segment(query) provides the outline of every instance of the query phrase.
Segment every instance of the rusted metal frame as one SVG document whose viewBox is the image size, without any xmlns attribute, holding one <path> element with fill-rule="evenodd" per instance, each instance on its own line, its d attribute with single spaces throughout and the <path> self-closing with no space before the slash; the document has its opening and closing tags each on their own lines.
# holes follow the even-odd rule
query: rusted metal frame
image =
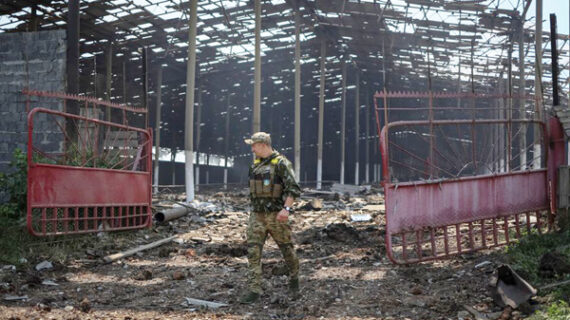
<svg viewBox="0 0 570 320">
<path fill-rule="evenodd" d="M 102 100 L 98 100 L 97 98 L 64 93 L 43 91 L 33 90 L 28 90 L 26 89 L 22 91 L 22 94 L 26 95 L 42 97 L 60 98 L 63 99 L 76 101 L 81 102 L 93 103 L 99 105 L 131 112 L 140 113 L 147 113 L 148 111 L 144 109 L 131 107 L 124 105 Z"/>
<path fill-rule="evenodd" d="M 458 253 L 463 252 L 461 245 L 460 224 L 456 224 L 456 229 L 457 245 Z M 481 231 L 484 238 L 482 241 L 482 247 L 486 247 L 486 234 L 485 236 L 486 228 L 486 223 L 481 220 Z M 497 238 L 496 220 L 497 219 L 493 218 L 493 232 L 495 245 L 501 244 Z M 505 239 L 507 243 L 510 241 L 508 237 L 508 221 L 503 224 L 503 228 L 506 228 L 506 235 Z M 483 123 L 504 123 L 504 120 L 484 120 Z M 543 124 L 539 121 L 517 120 L 513 120 L 513 122 L 534 122 L 538 124 Z M 447 230 L 444 226 L 444 242 L 446 242 L 447 234 Z M 381 138 L 384 138 L 386 135 L 386 128 L 383 128 Z M 404 242 L 403 246 L 404 250 L 403 252 L 405 255 L 406 251 L 405 248 L 407 247 Z M 391 239 L 387 239 L 387 243 L 391 243 Z M 528 227 L 530 227 L 530 219 L 529 223 Z M 472 248 L 476 246 L 471 245 Z M 384 151 L 386 149 L 381 149 Z M 402 235 L 405 237 L 405 234 Z"/>
<path fill-rule="evenodd" d="M 447 161 L 450 164 L 454 166 L 456 165 L 451 161 L 451 160 L 444 156 L 436 149 L 433 150 L 436 152 L 437 156 L 438 155 L 443 159 Z M 448 142 L 447 141 L 448 138 L 443 131 L 442 129 L 441 131 L 441 126 L 436 126 L 445 138 L 444 141 Z M 428 143 L 428 142 L 422 135 L 419 135 L 417 136 L 425 142 Z M 452 152 L 457 152 L 451 148 L 451 144 L 450 146 L 449 143 L 446 144 L 449 146 Z M 457 158 L 458 153 L 455 154 L 457 160 L 461 160 L 458 156 Z M 452 174 L 451 174 L 451 176 L 456 176 Z M 410 128 L 409 125 L 408 128 Z"/>
<path fill-rule="evenodd" d="M 108 138 L 110 134 L 111 130 L 111 126 L 107 126 L 107 130 L 105 133 L 105 137 L 103 143 L 103 148 L 102 152 L 104 152 L 103 160 L 108 161 L 108 158 L 111 152 L 106 152 L 105 154 L 105 146 L 107 146 L 109 141 Z M 117 136 L 116 134 L 113 142 L 113 145 L 115 141 L 116 143 Z M 106 150 L 110 150 L 112 149 L 108 149 Z"/>
<path fill-rule="evenodd" d="M 461 223 L 455 224 L 456 234 L 456 251 L 449 250 L 449 241 L 447 233 L 447 226 L 441 226 L 444 231 L 443 237 L 445 254 L 438 254 L 434 246 L 431 251 L 432 255 L 428 256 L 423 255 L 423 251 L 420 244 L 424 242 L 420 238 L 423 230 L 418 230 L 414 231 L 415 237 L 415 252 L 418 258 L 414 258 L 408 259 L 407 249 L 408 245 L 406 233 L 412 233 L 404 231 L 399 233 L 387 235 L 388 239 L 387 242 L 389 248 L 393 248 L 391 238 L 399 236 L 402 240 L 402 261 L 395 258 L 392 250 L 387 250 L 387 254 L 391 260 L 399 264 L 404 264 L 430 261 L 443 258 L 448 258 L 452 255 L 477 251 L 483 249 L 487 249 L 501 246 L 512 242 L 510 238 L 509 231 L 513 228 L 509 224 L 508 220 L 514 217 L 516 219 L 519 214 L 525 214 L 530 217 L 530 212 L 516 213 L 511 215 L 502 217 L 503 221 L 501 228 L 504 234 L 504 241 L 499 239 L 497 231 L 496 217 L 466 221 Z M 484 230 L 485 220 L 492 220 L 494 225 L 493 232 L 494 243 L 488 246 L 485 238 L 481 241 L 481 245 L 477 246 L 472 237 L 473 230 L 469 225 L 476 221 L 480 221 L 482 228 L 481 233 Z M 462 237 L 461 224 L 468 224 L 467 235 L 470 242 L 469 250 L 464 249 L 462 245 Z M 437 238 L 433 233 L 434 228 L 430 228 L 430 241 L 433 246 Z M 536 226 L 539 233 L 542 233 L 542 225 L 537 211 L 537 221 Z M 531 227 L 531 223 L 529 218 L 527 218 L 527 226 L 529 231 Z"/>
<path fill-rule="evenodd" d="M 434 107 L 433 110 L 455 110 L 453 111 L 462 110 L 472 110 L 474 109 L 483 111 L 484 110 L 505 110 L 506 108 L 485 107 L 481 108 L 475 107 L 476 108 L 466 107 L 462 107 L 459 109 L 456 107 Z M 422 111 L 429 110 L 429 107 L 418 107 L 420 108 L 412 107 L 391 107 L 390 110 L 393 111 Z"/>
<path fill-rule="evenodd" d="M 494 93 L 490 94 L 486 93 L 481 93 L 463 92 L 459 93 L 447 92 L 436 92 L 432 92 L 433 98 L 439 99 L 440 98 L 464 98 L 487 99 L 496 99 L 500 98 L 505 99 L 512 97 L 508 94 Z M 429 98 L 429 92 L 421 91 L 377 91 L 374 96 L 376 98 L 425 98 Z M 511 96 L 518 99 L 523 98 L 529 100 L 534 100 L 534 95 L 526 94 L 524 96 L 516 95 Z"/>
<path fill-rule="evenodd" d="M 442 129 L 442 127 L 440 126 L 436 126 L 444 137 L 443 141 L 444 141 L 449 149 L 454 153 L 453 155 L 455 156 L 456 160 L 460 160 L 463 161 L 461 158 L 461 153 L 460 153 L 449 143 L 448 138 L 448 137 Z M 449 162 L 453 165 L 456 166 L 456 164 Z M 446 159 L 446 160 L 451 161 L 451 160 Z M 436 150 L 437 152 L 437 149 Z"/>
<path fill-rule="evenodd" d="M 423 256 L 422 243 L 423 234 L 422 236 L 422 230 L 417 230 L 415 231 L 415 235 L 416 245 L 415 243 L 416 249 L 416 254 L 419 260 L 420 258 L 421 260 L 422 254 Z"/>
<path fill-rule="evenodd" d="M 391 141 L 390 144 L 403 152 L 407 154 L 415 159 L 419 161 L 425 162 L 425 160 L 420 158 L 420 157 L 412 153 L 400 146 Z M 451 176 L 456 176 L 451 173 L 433 164 L 429 163 L 428 164 L 429 166 L 433 168 L 435 168 L 444 172 L 450 175 Z"/>
<path fill-rule="evenodd" d="M 481 246 L 482 248 L 486 248 L 487 247 L 486 240 L 486 223 L 485 219 L 481 219 L 480 221 L 481 229 Z"/>
<path fill-rule="evenodd" d="M 29 141 L 28 146 L 28 152 L 27 156 L 29 161 L 29 163 L 33 163 L 32 158 L 32 144 L 33 139 L 32 135 L 33 127 L 33 116 L 38 112 L 62 116 L 76 120 L 81 120 L 89 122 L 97 123 L 103 125 L 114 126 L 126 130 L 136 131 L 144 134 L 148 134 L 148 131 L 142 129 L 109 122 L 97 119 L 88 118 L 83 116 L 72 114 L 65 113 L 60 111 L 42 108 L 34 108 L 28 115 L 28 137 Z"/>
<path fill-rule="evenodd" d="M 404 126 L 425 125 L 429 123 L 425 121 L 415 120 L 417 121 L 398 121 L 389 123 L 382 128 L 380 136 L 380 148 L 382 152 L 383 158 L 383 170 L 386 174 L 384 181 L 386 183 L 390 182 L 389 176 L 388 165 L 388 161 L 387 157 L 389 157 L 388 146 L 388 130 L 393 127 L 398 126 Z M 489 119 L 483 119 L 479 120 L 437 120 L 432 122 L 436 125 L 448 125 L 473 124 L 498 124 L 505 123 L 505 120 Z M 532 119 L 516 119 L 510 121 L 516 122 L 535 123 L 539 124 L 544 127 L 544 125 L 541 121 Z M 379 123 L 377 120 L 377 124 L 379 127 Z M 378 110 L 376 107 L 376 112 Z"/>
<path fill-rule="evenodd" d="M 113 207 L 104 206 L 104 207 L 97 206 L 91 207 L 44 207 L 40 208 L 42 213 L 42 218 L 38 221 L 43 222 L 52 222 L 52 230 L 48 230 L 46 223 L 42 223 L 41 228 L 41 234 L 55 236 L 59 235 L 82 234 L 98 231 L 99 222 L 109 222 L 113 231 L 119 231 L 136 229 L 145 226 L 143 225 L 145 214 L 143 209 L 147 204 L 139 205 L 133 206 L 119 206 L 120 210 L 124 207 L 133 209 L 131 214 L 122 217 L 127 219 L 127 226 L 114 227 L 114 222 L 115 218 L 105 215 L 106 209 L 113 209 Z M 57 213 L 58 209 L 63 209 L 64 215 L 64 219 L 57 219 Z M 75 209 L 75 218 L 70 218 L 66 213 L 70 209 Z M 97 214 L 90 218 L 87 214 L 89 209 L 97 210 Z M 64 232 L 57 232 L 58 227 L 57 223 L 65 222 L 61 225 L 63 225 Z M 52 218 L 47 218 L 47 213 L 48 209 L 52 209 Z M 74 230 L 69 230 L 69 223 L 74 221 Z M 81 222 L 84 228 L 80 230 L 78 223 Z M 79 217 L 79 210 L 83 209 L 82 213 L 82 217 Z M 128 221 L 134 221 L 138 218 L 138 222 L 132 224 Z M 139 213 L 136 212 L 136 208 L 139 208 Z M 102 213 L 98 214 L 100 208 Z M 49 231 L 56 230 L 53 232 Z"/>
<path fill-rule="evenodd" d="M 532 148 L 533 148 L 533 145 L 527 145 L 526 147 L 513 157 L 513 161 Z M 520 164 L 515 167 L 512 167 L 512 171 L 518 170 L 521 169 L 523 164 L 522 163 L 518 163 Z M 528 159 L 527 160 L 528 162 Z"/>
<path fill-rule="evenodd" d="M 468 153 L 467 150 L 463 143 L 460 143 L 461 148 L 463 151 L 463 152 L 459 154 L 465 155 L 465 159 L 467 159 L 468 155 L 467 157 Z M 461 135 L 460 127 L 459 124 L 455 124 L 457 136 L 460 137 Z M 469 161 L 465 160 L 462 162 L 466 163 Z"/>
<path fill-rule="evenodd" d="M 400 166 L 414 171 L 423 175 L 427 175 L 426 172 L 419 169 L 415 168 L 403 163 L 396 160 L 392 160 L 389 162 Z"/>
</svg>

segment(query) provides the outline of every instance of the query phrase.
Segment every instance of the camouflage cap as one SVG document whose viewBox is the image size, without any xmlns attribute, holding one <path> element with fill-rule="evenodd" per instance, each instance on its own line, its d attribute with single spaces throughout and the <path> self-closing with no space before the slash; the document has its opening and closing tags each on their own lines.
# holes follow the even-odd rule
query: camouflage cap
<svg viewBox="0 0 570 320">
<path fill-rule="evenodd" d="M 250 139 L 246 139 L 244 140 L 246 144 L 251 145 L 255 143 L 262 143 L 266 144 L 270 146 L 271 144 L 271 139 L 270 134 L 263 132 L 257 132 L 252 135 Z"/>
</svg>

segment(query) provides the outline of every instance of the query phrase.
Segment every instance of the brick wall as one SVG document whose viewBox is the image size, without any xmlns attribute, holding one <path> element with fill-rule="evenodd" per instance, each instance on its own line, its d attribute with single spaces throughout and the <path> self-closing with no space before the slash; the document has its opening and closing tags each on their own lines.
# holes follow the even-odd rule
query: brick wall
<svg viewBox="0 0 570 320">
<path fill-rule="evenodd" d="M 65 91 L 66 41 L 66 30 L 52 30 L 48 31 L 17 33 L 6 33 L 0 34 L 0 172 L 7 171 L 14 149 L 19 148 L 25 151 L 27 146 L 26 97 L 21 94 L 22 90 L 26 88 L 33 90 L 56 91 Z M 41 100 L 31 97 L 32 105 L 53 109 L 62 110 L 62 104 L 53 100 Z M 49 123 L 43 123 L 40 118 L 36 126 L 45 132 L 49 132 Z"/>
</svg>

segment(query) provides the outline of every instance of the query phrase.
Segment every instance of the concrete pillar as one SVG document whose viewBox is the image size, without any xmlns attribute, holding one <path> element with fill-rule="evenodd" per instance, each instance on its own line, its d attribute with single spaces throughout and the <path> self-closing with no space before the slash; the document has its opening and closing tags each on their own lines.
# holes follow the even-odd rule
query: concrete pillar
<svg viewBox="0 0 570 320">
<path fill-rule="evenodd" d="M 122 66 L 122 88 L 123 94 L 122 92 L 123 98 L 123 104 L 126 104 L 127 102 L 127 97 L 126 78 L 126 61 L 123 61 Z M 124 120 L 123 122 L 124 124 L 126 119 L 122 119 Z"/>
<path fill-rule="evenodd" d="M 536 6 L 535 43 L 535 86 L 535 119 L 542 119 L 542 105 L 543 101 L 542 88 L 542 14 L 542 0 L 536 0 L 535 8 Z M 535 124 L 534 129 L 533 167 L 537 169 L 541 167 L 541 127 Z"/>
<path fill-rule="evenodd" d="M 67 84 L 67 93 L 72 94 L 77 94 L 79 91 L 79 0 L 70 0 L 68 3 L 67 26 L 67 49 L 66 56 L 67 64 L 66 68 Z M 72 118 L 66 118 L 66 128 L 67 136 L 70 137 L 68 143 L 71 144 L 77 140 L 77 127 Z M 77 102 L 73 101 L 68 101 L 65 111 L 69 113 L 79 115 L 79 106 Z M 65 148 L 70 148 L 71 146 L 66 145 Z"/>
<path fill-rule="evenodd" d="M 190 5 L 189 38 L 188 50 L 187 73 L 186 99 L 185 104 L 185 179 L 186 201 L 190 202 L 194 200 L 194 187 L 193 164 L 193 150 L 194 100 L 195 77 L 196 57 L 196 38 L 197 16 L 197 4 L 198 0 L 191 0 Z"/>
<path fill-rule="evenodd" d="M 109 40 L 105 53 L 106 76 L 105 79 L 106 81 L 105 98 L 107 101 L 111 101 L 112 78 L 112 42 L 110 41 Z M 111 121 L 111 107 L 107 107 L 106 110 L 106 114 L 105 118 L 107 121 Z"/>
<path fill-rule="evenodd" d="M 359 146 L 360 124 L 359 116 L 360 104 L 359 96 L 360 92 L 360 77 L 358 69 L 356 72 L 356 79 L 355 102 L 355 185 L 360 185 L 359 172 L 359 161 L 360 153 Z"/>
<path fill-rule="evenodd" d="M 346 68 L 346 64 L 344 60 L 342 62 L 342 97 L 341 120 L 341 157 L 340 180 L 340 184 L 344 184 L 345 156 L 345 146 L 346 124 Z"/>
<path fill-rule="evenodd" d="M 300 55 L 300 13 L 298 7 L 295 12 L 295 81 L 294 100 L 295 104 L 294 127 L 295 132 L 294 137 L 295 177 L 297 181 L 300 181 L 301 161 L 301 99 L 301 78 Z"/>
<path fill-rule="evenodd" d="M 225 141 L 224 150 L 225 159 L 224 166 L 224 189 L 228 188 L 227 182 L 228 184 L 228 156 L 229 150 L 230 128 L 230 113 L 231 109 L 230 98 L 231 96 L 229 92 L 227 94 L 227 106 L 225 124 L 225 136 L 224 143 Z"/>
<path fill-rule="evenodd" d="M 366 109 L 365 124 L 365 138 L 366 136 L 365 143 L 365 183 L 370 183 L 369 176 L 370 170 L 369 166 L 370 160 L 370 128 L 371 114 L 370 93 L 370 83 L 367 81 L 365 96 Z"/>
<path fill-rule="evenodd" d="M 261 67 L 260 44 L 261 16 L 261 0 L 255 0 L 255 51 L 254 74 L 254 94 L 253 117 L 253 124 L 252 133 L 260 131 L 260 115 L 261 93 Z"/>
<path fill-rule="evenodd" d="M 145 128 L 149 128 L 148 97 L 148 51 L 147 47 L 143 47 L 142 53 L 143 73 L 143 91 L 142 98 L 143 108 L 148 111 L 145 115 Z"/>
<path fill-rule="evenodd" d="M 324 39 L 321 39 L 321 50 L 320 73 L 320 78 L 319 101 L 318 132 L 318 136 L 317 175 L 317 189 L 320 190 L 322 186 L 322 166 L 323 144 L 324 115 L 325 88 L 326 58 L 326 43 Z"/>
<path fill-rule="evenodd" d="M 524 25 L 525 15 L 523 15 L 520 22 L 519 29 L 518 45 L 519 53 L 519 95 L 521 96 L 519 100 L 519 119 L 526 119 L 525 100 L 524 96 L 526 84 L 525 83 L 525 74 L 524 70 L 525 66 L 524 59 Z M 519 143 L 520 155 L 520 170 L 526 170 L 527 158 L 526 143 L 527 145 L 526 136 L 527 126 L 522 122 L 520 126 L 521 132 Z"/>
<path fill-rule="evenodd" d="M 198 87 L 198 103 L 196 113 L 196 124 L 195 122 L 196 130 L 196 144 L 195 148 L 196 154 L 195 181 L 195 191 L 199 191 L 200 177 L 200 155 L 201 147 L 200 149 L 201 135 L 201 122 L 202 100 L 202 87 L 200 84 Z"/>
<path fill-rule="evenodd" d="M 162 67 L 159 63 L 157 70 L 157 86 L 156 90 L 157 100 L 156 109 L 155 132 L 155 152 L 154 175 L 154 184 L 155 186 L 154 193 L 158 195 L 159 175 L 159 166 L 160 144 L 160 139 L 161 107 L 162 103 L 161 98 L 162 74 Z"/>
</svg>

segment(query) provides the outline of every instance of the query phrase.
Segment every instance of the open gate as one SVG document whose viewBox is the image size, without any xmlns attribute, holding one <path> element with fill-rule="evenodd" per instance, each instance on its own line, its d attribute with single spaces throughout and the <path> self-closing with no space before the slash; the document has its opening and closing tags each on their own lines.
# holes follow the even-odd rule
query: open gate
<svg viewBox="0 0 570 320">
<path fill-rule="evenodd" d="M 513 119 L 513 98 L 500 95 L 490 95 L 400 92 L 375 93 L 376 113 L 382 159 L 386 214 L 386 245 L 388 258 L 395 263 L 412 263 L 448 257 L 454 255 L 504 245 L 526 233 L 537 232 L 541 233 L 550 228 L 553 222 L 552 212 L 556 182 L 556 169 L 564 159 L 564 147 L 561 140 L 562 134 L 558 120 L 551 121 L 547 135 L 545 123 L 539 120 Z M 380 117 L 377 99 L 383 99 L 384 115 Z M 518 97 L 515 101 L 523 104 L 529 97 Z M 426 108 L 417 106 L 425 101 Z M 385 124 L 380 131 L 381 119 Z"/>
<path fill-rule="evenodd" d="M 29 232 L 36 236 L 47 236 L 133 229 L 147 227 L 152 224 L 151 199 L 151 154 L 152 142 L 150 130 L 134 127 L 127 124 L 126 112 L 147 113 L 142 109 L 136 109 L 91 98 L 48 92 L 24 91 L 28 98 L 28 149 L 27 224 Z M 77 104 L 80 115 L 54 110 L 54 104 L 64 110 L 71 103 Z M 122 116 L 123 124 L 100 120 L 106 110 L 108 115 Z M 51 108 L 36 107 L 30 110 L 30 103 Z"/>
</svg>

